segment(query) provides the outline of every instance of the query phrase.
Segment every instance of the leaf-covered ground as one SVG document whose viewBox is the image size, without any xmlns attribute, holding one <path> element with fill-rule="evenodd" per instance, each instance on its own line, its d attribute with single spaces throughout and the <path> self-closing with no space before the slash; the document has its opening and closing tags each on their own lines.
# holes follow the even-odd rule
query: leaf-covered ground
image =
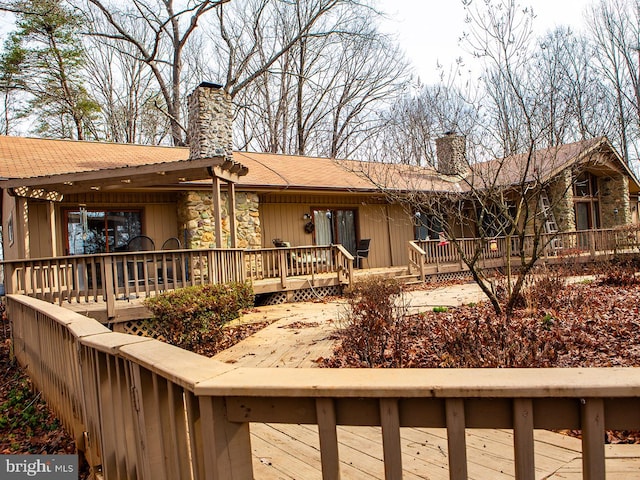
<svg viewBox="0 0 640 480">
<path fill-rule="evenodd" d="M 9 356 L 10 346 L 10 340 L 4 340 L 0 348 L 0 368 L 2 373 L 0 379 L 0 454 L 30 453 L 35 454 L 72 454 L 76 451 L 74 441 L 61 426 L 58 420 L 48 408 L 38 392 L 34 390 L 29 379 Z"/>
<path fill-rule="evenodd" d="M 376 339 L 366 338 L 362 328 L 352 329 L 348 327 L 337 335 L 341 341 L 334 351 L 333 357 L 322 361 L 323 366 L 335 368 L 358 367 L 460 368 L 465 367 L 583 367 L 640 366 L 640 285 L 634 279 L 628 284 L 614 286 L 602 281 L 574 284 L 566 286 L 549 283 L 539 291 L 527 292 L 529 298 L 523 298 L 523 304 L 533 306 L 520 308 L 510 320 L 497 316 L 488 302 L 451 309 L 444 312 L 426 312 L 409 318 L 397 319 L 385 334 L 382 345 L 375 346 Z M 628 431 L 607 431 L 608 443 L 640 443 L 640 432 Z M 569 435 L 580 436 L 580 431 L 563 431 Z M 373 363 L 370 352 L 378 352 Z"/>
<path fill-rule="evenodd" d="M 430 368 L 446 367 L 579 367 L 640 366 L 640 285 L 622 286 L 610 286 L 595 282 L 568 285 L 558 292 L 557 298 L 548 298 L 547 305 L 517 310 L 509 321 L 496 316 L 488 302 L 451 309 L 444 312 L 428 312 L 412 317 L 389 335 L 395 341 L 387 343 L 384 356 L 374 367 L 398 366 L 392 363 L 397 359 L 396 348 L 402 351 L 402 366 Z M 344 342 L 336 349 L 333 357 L 323 363 L 330 367 L 363 367 L 362 355 Z M 353 338 L 353 332 L 347 332 L 348 337 Z"/>
</svg>

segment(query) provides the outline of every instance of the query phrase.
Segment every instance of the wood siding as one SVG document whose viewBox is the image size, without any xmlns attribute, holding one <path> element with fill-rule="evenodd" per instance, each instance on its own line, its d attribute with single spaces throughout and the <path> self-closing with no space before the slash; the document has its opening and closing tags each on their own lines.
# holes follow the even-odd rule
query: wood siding
<svg viewBox="0 0 640 480">
<path fill-rule="evenodd" d="M 152 238 L 155 244 L 157 249 L 161 248 L 163 243 L 169 238 L 176 237 L 180 239 L 181 244 L 184 244 L 184 240 L 178 230 L 177 213 L 175 204 L 153 204 L 146 205 L 143 211 L 143 232 Z"/>
<path fill-rule="evenodd" d="M 311 195 L 307 196 L 297 195 L 278 196 L 269 195 L 260 198 L 260 214 L 263 233 L 263 247 L 273 247 L 272 241 L 275 237 L 288 242 L 293 246 L 314 245 L 314 235 L 305 233 L 304 226 L 308 221 L 303 218 L 304 214 L 311 214 L 312 209 L 334 208 L 339 209 L 356 209 L 356 227 L 358 238 L 371 238 L 369 261 L 365 266 L 374 267 L 403 266 L 408 264 L 407 242 L 413 239 L 414 233 L 410 217 L 400 205 L 388 205 L 379 200 L 365 197 L 344 197 Z"/>
<path fill-rule="evenodd" d="M 48 217 L 48 204 L 41 202 L 29 202 L 29 209 L 28 224 L 30 236 L 30 254 L 31 258 L 38 258 L 55 256 L 52 250 L 53 243 L 51 240 Z"/>
</svg>

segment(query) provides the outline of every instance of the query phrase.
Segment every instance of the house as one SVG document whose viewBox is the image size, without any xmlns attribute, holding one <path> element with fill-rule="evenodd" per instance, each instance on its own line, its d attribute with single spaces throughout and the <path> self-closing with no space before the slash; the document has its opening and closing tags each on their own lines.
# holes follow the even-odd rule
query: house
<svg viewBox="0 0 640 480">
<path fill-rule="evenodd" d="M 157 250 L 170 238 L 188 248 L 233 247 L 252 249 L 272 247 L 275 238 L 297 245 L 325 245 L 338 242 L 354 253 L 358 239 L 371 238 L 370 267 L 408 265 L 407 242 L 434 231 L 434 226 L 398 199 L 409 192 L 419 192 L 425 195 L 441 192 L 464 194 L 488 172 L 498 172 L 502 189 L 521 181 L 523 155 L 467 167 L 463 136 L 447 135 L 438 141 L 438 168 L 383 164 L 321 158 L 231 151 L 231 105 L 228 97 L 214 84 L 202 84 L 189 98 L 191 148 L 136 145 L 0 136 L 3 242 L 5 259 L 35 258 L 115 251 L 123 248 L 132 237 L 143 234 L 151 238 Z M 530 183 L 540 178 L 550 179 L 548 190 L 558 231 L 607 228 L 638 221 L 639 183 L 606 138 L 598 138 L 537 152 L 530 156 Z M 462 226 L 461 234 L 474 236 L 471 226 Z M 584 165 L 576 175 L 576 165 Z"/>
</svg>

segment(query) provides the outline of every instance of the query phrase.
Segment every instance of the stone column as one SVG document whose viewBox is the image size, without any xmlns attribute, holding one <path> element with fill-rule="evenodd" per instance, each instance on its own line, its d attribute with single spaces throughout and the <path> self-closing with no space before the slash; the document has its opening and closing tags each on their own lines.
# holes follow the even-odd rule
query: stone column
<svg viewBox="0 0 640 480">
<path fill-rule="evenodd" d="M 438 172 L 444 175 L 465 175 L 468 171 L 468 163 L 466 157 L 466 137 L 450 132 L 444 136 L 436 139 L 436 145 L 437 167 Z"/>
<path fill-rule="evenodd" d="M 187 231 L 186 248 L 216 248 L 215 227 L 215 221 L 211 214 L 213 202 L 212 191 L 190 191 L 181 195 L 178 200 L 178 222 Z M 259 213 L 259 198 L 256 193 L 248 192 L 236 192 L 236 200 L 237 248 L 262 248 L 262 237 Z M 223 248 L 231 244 L 230 231 L 231 222 L 229 217 L 230 213 L 226 207 L 228 203 L 227 199 L 228 193 L 224 191 L 221 194 L 222 213 L 221 211 L 222 243 Z"/>
<path fill-rule="evenodd" d="M 598 184 L 600 200 L 601 228 L 612 228 L 619 225 L 629 224 L 631 221 L 631 214 L 629 190 L 629 180 L 627 176 L 621 174 L 611 177 L 602 177 L 598 179 Z"/>
<path fill-rule="evenodd" d="M 549 185 L 547 191 L 559 232 L 575 231 L 576 226 L 575 219 L 575 214 L 573 198 L 573 181 L 571 169 L 568 168 L 557 175 Z"/>
<path fill-rule="evenodd" d="M 189 119 L 188 124 L 190 159 L 217 158 L 222 158 L 226 161 L 232 161 L 233 151 L 232 131 L 233 111 L 230 95 L 219 85 L 203 82 L 194 91 L 188 98 Z M 221 200 L 221 179 L 215 175 L 212 182 L 213 196 L 212 206 L 214 219 L 214 244 L 216 248 L 228 247 L 223 238 L 223 208 L 227 207 L 227 211 L 232 210 L 228 205 L 236 200 L 227 196 L 227 203 L 223 204 Z M 231 236 L 232 242 L 232 248 L 236 237 L 235 231 Z M 235 228 L 235 222 L 231 223 Z"/>
<path fill-rule="evenodd" d="M 232 160 L 233 152 L 233 139 L 232 134 L 233 112 L 231 97 L 218 85 L 202 82 L 188 98 L 188 128 L 190 159 L 223 157 L 227 160 Z"/>
</svg>

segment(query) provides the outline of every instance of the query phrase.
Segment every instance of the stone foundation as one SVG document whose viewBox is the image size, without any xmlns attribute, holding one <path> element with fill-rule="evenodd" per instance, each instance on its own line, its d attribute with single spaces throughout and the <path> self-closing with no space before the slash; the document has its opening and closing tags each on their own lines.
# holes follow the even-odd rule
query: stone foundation
<svg viewBox="0 0 640 480">
<path fill-rule="evenodd" d="M 182 231 L 187 230 L 187 248 L 197 249 L 202 248 L 216 248 L 215 229 L 215 217 L 213 211 L 212 193 L 208 191 L 190 191 L 180 195 L 178 202 L 178 221 L 181 226 Z M 237 248 L 260 248 L 262 244 L 262 238 L 259 214 L 259 197 L 256 193 L 236 192 Z M 227 192 L 222 192 L 222 227 L 223 235 L 222 244 L 223 248 L 231 248 L 227 201 Z"/>
</svg>

